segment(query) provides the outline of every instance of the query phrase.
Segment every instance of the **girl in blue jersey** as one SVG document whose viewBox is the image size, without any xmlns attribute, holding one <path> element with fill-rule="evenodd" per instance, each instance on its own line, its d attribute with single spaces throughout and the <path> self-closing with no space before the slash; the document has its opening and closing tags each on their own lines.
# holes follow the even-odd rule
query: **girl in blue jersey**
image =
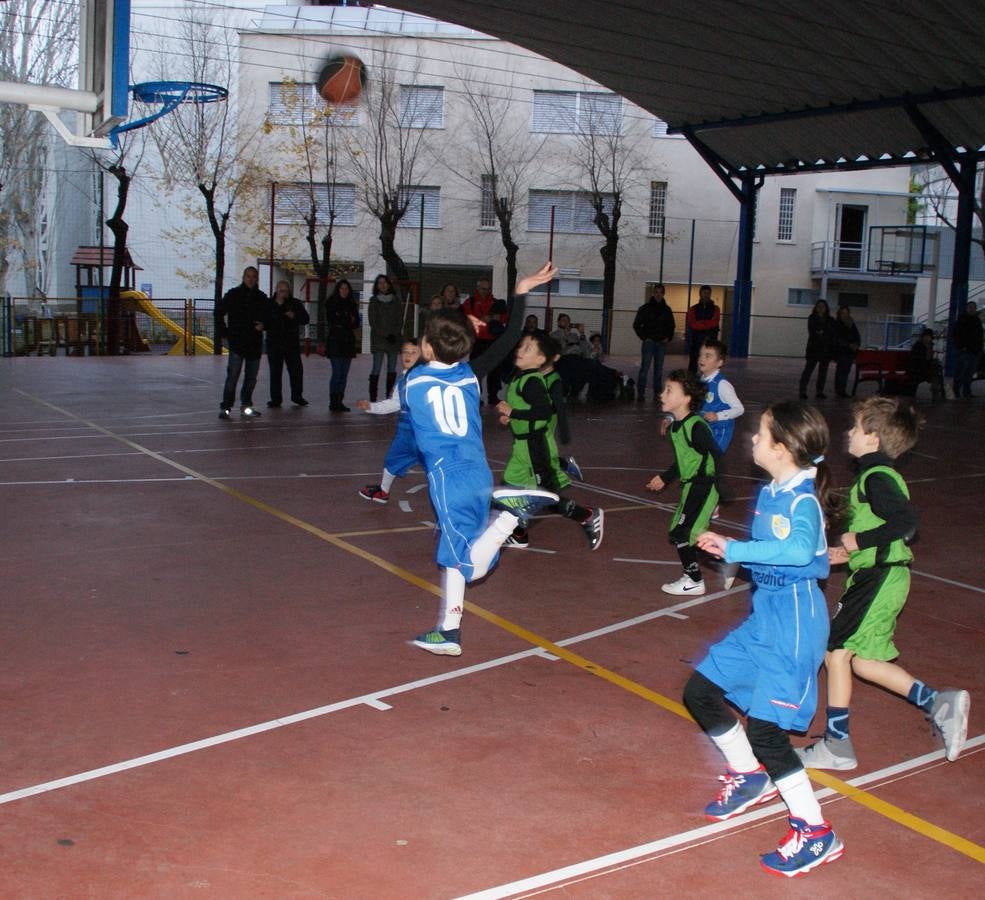
<svg viewBox="0 0 985 900">
<path fill-rule="evenodd" d="M 367 485 L 358 491 L 363 498 L 381 504 L 388 503 L 390 489 L 395 478 L 403 476 L 413 466 L 422 462 L 414 438 L 406 402 L 406 380 L 413 368 L 422 362 L 417 339 L 412 338 L 404 341 L 401 348 L 402 372 L 395 385 L 391 394 L 386 400 L 375 402 L 361 400 L 356 403 L 358 408 L 371 414 L 382 415 L 399 412 L 396 432 L 385 457 L 381 483 Z"/>
<path fill-rule="evenodd" d="M 772 405 L 761 417 L 758 433 L 753 437 L 753 460 L 773 478 L 759 494 L 749 541 L 734 540 L 709 531 L 698 538 L 698 547 L 731 563 L 745 564 L 753 584 L 752 613 L 746 621 L 711 648 L 686 685 L 683 699 L 694 717 L 725 757 L 727 767 L 720 794 L 704 810 L 709 819 L 727 819 L 780 794 L 789 809 L 790 830 L 776 850 L 762 857 L 761 864 L 767 871 L 792 877 L 841 857 L 844 847 L 824 818 L 805 770 L 791 746 L 788 730 L 807 730 L 816 708 L 816 677 L 829 639 L 827 609 L 818 581 L 829 572 L 824 517 L 836 511 L 824 457 L 830 439 L 827 424 L 815 408 L 793 401 Z M 727 703 L 748 715 L 746 731 Z"/>
</svg>

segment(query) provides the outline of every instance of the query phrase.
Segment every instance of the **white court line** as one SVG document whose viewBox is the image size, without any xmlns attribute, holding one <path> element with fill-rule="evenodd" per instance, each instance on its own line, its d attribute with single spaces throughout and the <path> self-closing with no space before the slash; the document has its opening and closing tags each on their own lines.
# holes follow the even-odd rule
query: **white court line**
<svg viewBox="0 0 985 900">
<path fill-rule="evenodd" d="M 401 499 L 399 502 L 399 507 L 403 512 L 408 513 L 412 512 L 411 504 L 405 499 Z"/>
<path fill-rule="evenodd" d="M 502 548 L 504 550 L 524 551 L 549 555 L 556 555 L 557 551 L 548 549 L 535 547 L 504 544 Z"/>
<path fill-rule="evenodd" d="M 527 658 L 542 655 L 543 647 L 533 647 L 528 650 L 373 692 L 180 745 L 153 753 L 5 793 L 0 795 L 0 805 L 28 797 L 75 785 L 235 741 L 347 709 L 363 705 L 381 709 L 385 698 L 503 666 Z M 555 642 L 560 646 L 566 646 L 607 634 L 711 600 L 723 594 L 714 594 L 697 598 L 629 620 Z M 733 588 L 728 594 L 745 588 Z"/>
<path fill-rule="evenodd" d="M 945 583 L 968 590 L 985 594 L 985 588 L 980 587 L 949 579 L 911 568 L 912 573 L 926 578 Z"/>
<path fill-rule="evenodd" d="M 633 847 L 491 888 L 461 896 L 457 900 L 499 900 L 556 885 L 587 875 L 601 872 L 664 851 L 739 828 L 759 820 L 787 814 L 787 807 L 781 802 L 757 808 L 728 820 L 713 823 Z M 910 772 L 943 759 L 944 751 L 940 750 L 846 781 L 852 786 L 859 787 L 897 775 Z M 843 796 L 829 787 L 814 791 L 819 800 Z M 965 746 L 965 752 L 985 744 L 985 733 L 969 740 Z"/>
<path fill-rule="evenodd" d="M 680 560 L 652 560 L 644 559 L 622 558 L 613 558 L 613 561 L 632 563 L 636 563 L 654 565 L 680 565 Z"/>
<path fill-rule="evenodd" d="M 616 490 L 605 488 L 585 482 L 573 482 L 572 486 L 584 489 L 608 496 L 653 507 L 664 511 L 673 512 L 677 507 L 677 503 L 667 503 Z M 750 529 L 745 524 L 719 517 L 713 521 L 718 525 L 728 527 L 745 533 Z"/>
<path fill-rule="evenodd" d="M 419 484 L 407 489 L 405 492 L 408 494 L 413 494 L 419 492 L 427 487 L 426 481 Z"/>
</svg>

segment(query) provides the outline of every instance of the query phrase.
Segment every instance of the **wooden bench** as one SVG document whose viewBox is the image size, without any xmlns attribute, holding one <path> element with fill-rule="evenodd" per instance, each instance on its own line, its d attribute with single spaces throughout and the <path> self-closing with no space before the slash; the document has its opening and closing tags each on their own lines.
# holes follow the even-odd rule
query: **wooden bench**
<svg viewBox="0 0 985 900">
<path fill-rule="evenodd" d="M 898 393 L 908 385 L 907 363 L 909 358 L 909 350 L 892 350 L 860 349 L 857 353 L 855 361 L 855 378 L 851 394 L 855 396 L 858 384 L 863 381 L 876 381 L 879 393 L 885 392 L 888 387 Z"/>
</svg>

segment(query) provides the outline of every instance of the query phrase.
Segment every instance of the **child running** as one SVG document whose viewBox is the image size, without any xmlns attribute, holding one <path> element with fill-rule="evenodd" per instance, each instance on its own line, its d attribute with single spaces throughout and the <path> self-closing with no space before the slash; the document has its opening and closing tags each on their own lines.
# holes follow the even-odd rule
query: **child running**
<svg viewBox="0 0 985 900">
<path fill-rule="evenodd" d="M 679 477 L 683 486 L 677 507 L 671 518 L 670 541 L 677 549 L 684 571 L 680 578 L 662 586 L 663 592 L 674 595 L 704 595 L 705 585 L 698 562 L 697 537 L 707 529 L 718 501 L 717 474 L 720 452 L 707 422 L 697 413 L 705 397 L 706 389 L 696 376 L 681 368 L 670 373 L 661 394 L 662 411 L 672 415 L 674 420 L 668 430 L 674 452 L 674 461 L 668 469 L 652 478 L 645 487 L 652 491 L 660 491 Z"/>
<path fill-rule="evenodd" d="M 436 655 L 461 655 L 460 631 L 466 583 L 483 578 L 495 564 L 504 540 L 540 506 L 558 502 L 557 494 L 542 490 L 492 489 L 492 476 L 486 459 L 481 430 L 479 383 L 467 360 L 474 340 L 474 330 L 459 310 L 436 311 L 429 319 L 419 348 L 425 364 L 414 369 L 407 379 L 405 397 L 415 442 L 422 456 L 439 531 L 436 559 L 442 570 L 442 603 L 437 627 L 415 638 L 411 643 Z M 538 272 L 519 281 L 513 319 L 522 319 L 524 293 L 556 276 L 558 270 L 548 262 Z M 490 499 L 503 510 L 490 516 Z"/>
<path fill-rule="evenodd" d="M 374 415 L 383 415 L 399 412 L 396 432 L 386 455 L 380 483 L 367 485 L 357 492 L 365 499 L 382 504 L 388 503 L 390 489 L 395 478 L 403 476 L 414 465 L 422 462 L 415 441 L 406 402 L 406 381 L 410 371 L 422 361 L 417 339 L 409 338 L 404 341 L 401 347 L 402 371 L 390 395 L 386 400 L 375 402 L 361 400 L 356 403 L 358 408 Z"/>
<path fill-rule="evenodd" d="M 790 829 L 776 850 L 763 856 L 760 864 L 768 872 L 792 877 L 839 858 L 845 849 L 825 819 L 806 773 L 790 742 L 788 731 L 808 728 L 816 707 L 816 677 L 828 639 L 828 617 L 824 598 L 817 582 L 829 572 L 825 532 L 825 513 L 834 511 L 824 456 L 829 440 L 828 426 L 817 410 L 799 401 L 775 404 L 762 414 L 758 432 L 753 438 L 753 460 L 773 478 L 759 493 L 749 541 L 737 541 L 709 531 L 698 539 L 700 548 L 729 562 L 742 562 L 749 569 L 753 582 L 752 612 L 745 622 L 712 647 L 684 687 L 684 701 L 694 717 L 725 758 L 727 766 L 719 796 L 704 809 L 709 818 L 721 821 L 780 794 L 788 808 Z M 729 703 L 747 715 L 747 732 L 729 708 Z"/>
<path fill-rule="evenodd" d="M 501 424 L 510 426 L 513 437 L 512 451 L 503 474 L 503 480 L 506 485 L 523 488 L 541 487 L 557 494 L 571 483 L 559 460 L 553 429 L 555 412 L 541 368 L 556 357 L 559 348 L 553 339 L 545 335 L 529 334 L 522 338 L 516 350 L 516 373 L 507 386 L 506 399 L 496 406 Z M 578 522 L 585 533 L 591 549 L 596 550 L 603 540 L 604 510 L 582 507 L 569 498 L 562 497 L 551 511 Z M 510 538 L 511 545 L 523 548 L 530 544 L 525 526 L 521 526 Z"/>
<path fill-rule="evenodd" d="M 840 545 L 828 551 L 831 564 L 847 563 L 850 574 L 831 625 L 825 662 L 827 670 L 827 725 L 823 740 L 796 752 L 805 766 L 818 769 L 849 770 L 858 766 L 848 727 L 854 675 L 902 696 L 923 711 L 943 737 L 947 761 L 955 761 L 966 741 L 970 703 L 967 690 L 934 690 L 893 662 L 899 653 L 893 642 L 897 619 L 907 599 L 910 582 L 909 568 L 913 555 L 908 544 L 916 532 L 917 521 L 905 482 L 893 467 L 897 458 L 915 445 L 921 420 L 911 405 L 896 398 L 876 396 L 855 405 L 854 424 L 848 435 L 848 452 L 858 460 L 859 474 L 850 490 L 846 533 L 841 536 Z"/>
</svg>

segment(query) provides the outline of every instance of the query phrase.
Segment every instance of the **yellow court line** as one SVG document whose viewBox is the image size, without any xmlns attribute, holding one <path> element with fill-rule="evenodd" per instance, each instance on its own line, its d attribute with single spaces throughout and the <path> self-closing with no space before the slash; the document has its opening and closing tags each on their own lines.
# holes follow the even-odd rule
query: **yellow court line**
<svg viewBox="0 0 985 900">
<path fill-rule="evenodd" d="M 440 587 L 376 555 L 277 508 L 194 470 L 51 403 L 15 388 L 16 392 L 94 429 L 239 500 L 362 559 L 421 589 L 441 597 Z M 688 720 L 694 721 L 683 705 L 572 652 L 527 629 L 467 600 L 464 605 L 466 610 L 527 642 L 539 647 L 587 672 Z M 985 863 L 985 847 L 948 831 L 828 774 L 811 769 L 811 778 L 860 805 L 898 824 L 967 856 L 980 863 Z"/>
</svg>

